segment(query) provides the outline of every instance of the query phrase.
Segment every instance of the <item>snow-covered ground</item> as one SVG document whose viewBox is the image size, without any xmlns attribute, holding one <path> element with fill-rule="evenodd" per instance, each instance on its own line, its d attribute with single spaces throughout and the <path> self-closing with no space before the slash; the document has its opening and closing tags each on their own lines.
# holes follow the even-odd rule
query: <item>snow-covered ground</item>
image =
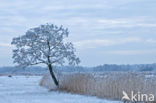
<svg viewBox="0 0 156 103">
<path fill-rule="evenodd" d="M 54 92 L 50 92 L 46 89 L 42 87 L 39 86 L 39 82 L 41 78 L 41 76 L 14 76 L 10 78 L 11 77 L 4 76 L 0 76 L 0 103 L 122 103 L 118 101 L 112 101 L 101 99 L 95 98 L 97 97 L 93 97 L 78 95 L 66 93 Z"/>
</svg>

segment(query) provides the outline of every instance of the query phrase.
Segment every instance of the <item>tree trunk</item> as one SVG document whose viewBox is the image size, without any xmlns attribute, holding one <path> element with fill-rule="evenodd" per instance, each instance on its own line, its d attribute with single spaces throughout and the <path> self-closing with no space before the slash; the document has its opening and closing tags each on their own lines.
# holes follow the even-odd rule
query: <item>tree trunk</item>
<svg viewBox="0 0 156 103">
<path fill-rule="evenodd" d="M 56 78 L 54 74 L 53 69 L 51 64 L 49 64 L 48 67 L 52 78 L 56 86 L 59 86 L 59 83 Z"/>
</svg>

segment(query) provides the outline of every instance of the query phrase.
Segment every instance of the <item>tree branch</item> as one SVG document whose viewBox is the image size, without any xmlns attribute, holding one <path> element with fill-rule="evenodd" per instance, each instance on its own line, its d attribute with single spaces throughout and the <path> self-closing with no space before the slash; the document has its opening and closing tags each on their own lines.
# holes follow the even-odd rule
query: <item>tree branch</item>
<svg viewBox="0 0 156 103">
<path fill-rule="evenodd" d="M 45 62 L 35 62 L 37 63 L 32 63 L 29 65 L 35 65 L 40 64 Z"/>
</svg>

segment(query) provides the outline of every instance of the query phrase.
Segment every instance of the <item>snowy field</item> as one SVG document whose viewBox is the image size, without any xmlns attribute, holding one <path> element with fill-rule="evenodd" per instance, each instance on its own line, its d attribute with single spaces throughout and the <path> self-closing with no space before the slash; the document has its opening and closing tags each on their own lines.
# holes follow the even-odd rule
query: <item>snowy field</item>
<svg viewBox="0 0 156 103">
<path fill-rule="evenodd" d="M 54 92 L 50 92 L 46 89 L 42 87 L 39 86 L 39 82 L 42 77 L 40 76 L 14 76 L 10 78 L 10 77 L 5 76 L 1 76 L 0 79 L 0 103 L 122 103 L 118 101 L 112 101 L 101 99 L 95 98 L 97 97 L 92 97 L 79 95 L 64 93 Z"/>
</svg>

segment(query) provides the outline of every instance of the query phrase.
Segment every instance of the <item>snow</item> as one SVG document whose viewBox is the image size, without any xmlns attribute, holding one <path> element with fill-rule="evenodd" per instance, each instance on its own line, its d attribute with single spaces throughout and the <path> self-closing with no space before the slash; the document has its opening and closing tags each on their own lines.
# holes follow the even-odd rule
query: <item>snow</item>
<svg viewBox="0 0 156 103">
<path fill-rule="evenodd" d="M 121 103 L 121 101 L 113 101 L 102 99 L 97 98 L 95 97 L 79 95 L 74 94 L 64 93 L 53 91 L 51 91 L 51 92 L 44 88 L 39 86 L 39 82 L 42 77 L 40 76 L 16 76 L 10 77 L 4 76 L 0 76 L 0 103 Z"/>
</svg>

